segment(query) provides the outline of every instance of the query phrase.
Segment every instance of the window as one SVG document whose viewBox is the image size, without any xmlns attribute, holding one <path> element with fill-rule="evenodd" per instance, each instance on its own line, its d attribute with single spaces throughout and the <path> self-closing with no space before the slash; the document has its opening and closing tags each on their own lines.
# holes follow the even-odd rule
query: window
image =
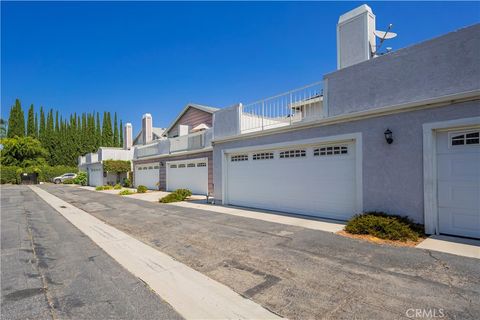
<svg viewBox="0 0 480 320">
<path fill-rule="evenodd" d="M 154 166 L 154 169 L 159 169 L 159 168 L 158 164 L 157 166 Z"/>
<path fill-rule="evenodd" d="M 348 154 L 348 147 L 346 146 L 327 146 L 329 147 L 314 148 L 314 156 L 322 156 L 335 155 Z"/>
<path fill-rule="evenodd" d="M 479 144 L 480 140 L 480 131 L 476 131 L 478 132 L 473 132 L 458 134 L 453 134 L 450 139 L 452 147 L 453 146 L 464 145 L 468 145 Z"/>
<path fill-rule="evenodd" d="M 177 168 L 177 165 L 175 164 L 171 165 L 170 164 L 170 168 Z"/>
<path fill-rule="evenodd" d="M 187 167 L 195 167 L 195 164 L 194 163 L 191 163 L 187 164 Z"/>
<path fill-rule="evenodd" d="M 273 152 L 264 152 L 260 153 L 257 153 L 253 154 L 253 160 L 257 160 L 272 159 L 274 158 Z"/>
<path fill-rule="evenodd" d="M 208 165 L 204 162 L 200 162 L 202 163 L 197 163 L 197 167 L 205 167 Z"/>
<path fill-rule="evenodd" d="M 234 155 L 236 156 L 231 156 L 231 160 L 232 162 L 243 161 L 248 161 L 248 155 Z"/>
<path fill-rule="evenodd" d="M 149 166 L 148 169 L 151 170 L 153 169 L 153 166 Z"/>
<path fill-rule="evenodd" d="M 184 168 L 187 166 L 184 164 L 180 164 L 179 163 L 178 168 Z"/>
<path fill-rule="evenodd" d="M 136 168 L 140 171 L 141 169 L 142 171 L 142 167 L 141 167 Z"/>
<path fill-rule="evenodd" d="M 306 150 L 304 149 L 300 149 L 296 150 L 292 150 L 284 151 L 280 152 L 279 157 L 282 158 L 288 158 L 301 157 L 305 157 L 306 155 Z"/>
</svg>

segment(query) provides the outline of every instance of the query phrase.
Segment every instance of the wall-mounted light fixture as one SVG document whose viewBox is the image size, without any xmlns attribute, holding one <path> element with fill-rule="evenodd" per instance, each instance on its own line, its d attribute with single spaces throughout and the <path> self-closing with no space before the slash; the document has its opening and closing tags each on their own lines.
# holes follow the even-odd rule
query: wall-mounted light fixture
<svg viewBox="0 0 480 320">
<path fill-rule="evenodd" d="M 390 129 L 386 129 L 384 133 L 386 142 L 389 144 L 391 144 L 393 141 L 393 134 L 391 130 Z"/>
<path fill-rule="evenodd" d="M 162 160 L 160 163 L 161 168 L 162 167 L 164 167 L 164 162 Z"/>
</svg>

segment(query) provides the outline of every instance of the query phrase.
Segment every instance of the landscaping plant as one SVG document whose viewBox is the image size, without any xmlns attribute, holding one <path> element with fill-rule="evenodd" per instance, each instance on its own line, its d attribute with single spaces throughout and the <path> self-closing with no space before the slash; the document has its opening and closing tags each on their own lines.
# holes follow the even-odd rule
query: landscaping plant
<svg viewBox="0 0 480 320">
<path fill-rule="evenodd" d="M 120 190 L 119 195 L 130 195 L 135 193 L 127 189 L 126 189 L 121 191 Z"/>
<path fill-rule="evenodd" d="M 109 185 L 104 185 L 103 188 L 103 190 L 112 190 L 113 188 L 113 186 Z"/>
<path fill-rule="evenodd" d="M 95 189 L 96 191 L 100 191 L 104 190 L 104 187 L 102 186 L 97 186 Z"/>
<path fill-rule="evenodd" d="M 114 185 L 113 189 L 118 190 L 122 189 L 122 186 L 119 184 L 115 184 L 117 185 Z"/>
<path fill-rule="evenodd" d="M 140 185 L 137 187 L 137 193 L 146 193 L 148 189 L 147 188 L 146 186 Z"/>
<path fill-rule="evenodd" d="M 78 185 L 86 186 L 87 184 L 87 173 L 85 172 L 79 172 L 75 178 L 74 181 L 75 184 L 80 184 Z"/>
<path fill-rule="evenodd" d="M 167 203 L 183 201 L 192 195 L 192 193 L 190 190 L 186 189 L 178 189 L 168 195 L 158 200 L 162 203 Z"/>
<path fill-rule="evenodd" d="M 63 184 L 74 184 L 74 179 L 65 179 L 63 182 Z"/>
<path fill-rule="evenodd" d="M 413 222 L 410 218 L 393 215 L 389 215 L 383 212 L 367 212 L 355 216 L 349 220 L 345 228 L 345 231 L 352 234 L 371 235 L 382 239 L 393 240 L 408 241 L 406 240 L 416 241 L 424 235 L 422 226 Z"/>
<path fill-rule="evenodd" d="M 129 188 L 127 187 L 131 187 L 131 183 L 130 179 L 126 178 L 124 178 L 123 181 L 123 186 Z"/>
</svg>

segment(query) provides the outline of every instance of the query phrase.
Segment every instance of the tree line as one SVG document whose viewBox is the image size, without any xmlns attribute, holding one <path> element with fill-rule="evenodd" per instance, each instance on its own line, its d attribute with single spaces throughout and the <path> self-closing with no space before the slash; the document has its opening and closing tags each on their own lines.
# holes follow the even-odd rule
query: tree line
<svg viewBox="0 0 480 320">
<path fill-rule="evenodd" d="M 117 112 L 114 113 L 113 124 L 110 112 L 103 112 L 102 117 L 99 112 L 76 114 L 78 113 L 74 113 L 65 118 L 56 110 L 51 109 L 47 110 L 42 107 L 36 113 L 33 104 L 29 107 L 26 119 L 20 101 L 17 99 L 10 110 L 7 129 L 7 138 L 20 137 L 31 137 L 39 140 L 42 147 L 46 149 L 49 155 L 47 159 L 48 164 L 52 166 L 61 165 L 76 166 L 78 156 L 97 151 L 99 147 L 121 147 L 123 144 L 123 124 L 122 120 L 118 121 Z"/>
</svg>

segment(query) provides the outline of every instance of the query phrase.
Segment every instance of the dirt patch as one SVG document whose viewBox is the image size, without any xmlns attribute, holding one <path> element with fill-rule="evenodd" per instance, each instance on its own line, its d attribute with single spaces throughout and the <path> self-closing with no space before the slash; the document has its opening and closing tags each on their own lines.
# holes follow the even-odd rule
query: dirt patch
<svg viewBox="0 0 480 320">
<path fill-rule="evenodd" d="M 399 241 L 383 239 L 374 236 L 368 235 L 364 235 L 352 234 L 348 233 L 344 230 L 342 230 L 337 232 L 337 234 L 350 238 L 364 240 L 362 241 L 366 241 L 377 244 L 383 244 L 400 247 L 414 247 L 421 243 L 426 238 L 420 238 L 416 241 L 410 241 L 412 240 L 404 241 Z"/>
</svg>

